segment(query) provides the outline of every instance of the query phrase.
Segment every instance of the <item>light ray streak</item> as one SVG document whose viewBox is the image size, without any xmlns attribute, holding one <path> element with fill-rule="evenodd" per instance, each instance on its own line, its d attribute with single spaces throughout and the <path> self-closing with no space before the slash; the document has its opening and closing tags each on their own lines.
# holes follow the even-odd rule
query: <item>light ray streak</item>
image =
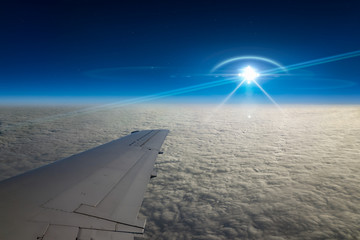
<svg viewBox="0 0 360 240">
<path fill-rule="evenodd" d="M 253 81 L 256 85 L 268 98 L 283 114 L 284 112 L 282 109 L 270 95 L 258 84 L 256 80 L 253 80 Z"/>
<path fill-rule="evenodd" d="M 360 50 L 355 51 L 346 53 L 318 59 L 303 62 L 286 66 L 285 67 L 288 71 L 293 70 L 305 68 L 322 64 L 326 63 L 333 62 L 346 59 L 360 56 Z M 281 72 L 282 72 L 282 68 L 276 68 L 268 70 L 262 72 L 260 73 L 275 74 Z"/>
<path fill-rule="evenodd" d="M 242 85 L 246 80 L 247 79 L 245 79 L 241 81 L 233 91 L 229 94 L 228 95 L 215 109 L 205 120 L 208 121 L 221 107 L 222 109 L 222 107 L 234 94 Z"/>
<path fill-rule="evenodd" d="M 244 80 L 242 80 L 234 90 L 219 104 L 215 111 L 216 111 L 222 107 L 234 94 L 243 84 L 246 80 L 245 78 Z"/>
<path fill-rule="evenodd" d="M 45 117 L 28 121 L 24 123 L 20 123 L 12 126 L 5 129 L 12 129 L 18 127 L 26 126 L 28 124 L 37 124 L 56 120 L 62 118 L 70 117 L 72 116 L 86 114 L 102 110 L 110 109 L 114 108 L 123 107 L 128 105 L 140 103 L 159 99 L 171 96 L 180 95 L 180 94 L 192 92 L 219 86 L 233 83 L 234 81 L 238 81 L 237 78 L 227 78 L 229 79 L 224 79 L 195 85 L 187 87 L 176 89 L 142 97 L 134 98 L 122 101 L 83 109 L 55 115 L 53 116 Z"/>
<path fill-rule="evenodd" d="M 102 107 L 112 107 L 114 104 L 116 107 L 121 106 L 125 106 L 131 104 L 141 103 L 142 102 L 154 100 L 166 97 L 178 95 L 180 94 L 192 92 L 219 86 L 232 83 L 234 82 L 236 78 L 229 78 L 227 79 L 219 80 L 201 84 L 199 84 L 187 87 L 177 89 L 163 92 L 156 94 L 131 99 L 113 103 L 109 104 L 105 106 Z"/>
</svg>

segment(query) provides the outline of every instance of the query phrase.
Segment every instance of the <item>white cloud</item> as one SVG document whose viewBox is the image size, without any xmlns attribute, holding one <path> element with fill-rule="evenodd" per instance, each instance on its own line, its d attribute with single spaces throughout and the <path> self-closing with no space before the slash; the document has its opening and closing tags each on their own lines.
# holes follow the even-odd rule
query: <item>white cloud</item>
<svg viewBox="0 0 360 240">
<path fill-rule="evenodd" d="M 282 115 L 275 107 L 263 106 L 251 109 L 252 119 L 247 118 L 249 108 L 239 106 L 224 107 L 214 114 L 214 106 L 202 105 L 144 105 L 131 108 L 111 109 L 84 115 L 79 115 L 27 124 L 25 120 L 70 111 L 66 108 L 28 109 L 1 108 L 0 143 L 0 177 L 4 178 L 93 147 L 124 135 L 136 129 L 166 128 L 172 130 L 163 147 L 165 154 L 159 156 L 157 165 L 158 177 L 151 180 L 141 213 L 147 217 L 146 235 L 151 239 L 312 239 L 316 238 L 335 239 L 357 239 L 360 235 L 359 225 L 360 213 L 360 160 L 360 108 L 356 106 L 284 106 L 286 115 Z"/>
</svg>

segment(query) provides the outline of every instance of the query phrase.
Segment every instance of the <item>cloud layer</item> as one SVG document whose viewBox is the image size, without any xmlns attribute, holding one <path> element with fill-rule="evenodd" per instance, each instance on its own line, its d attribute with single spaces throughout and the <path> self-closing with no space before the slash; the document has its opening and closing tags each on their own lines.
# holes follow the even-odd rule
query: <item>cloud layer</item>
<svg viewBox="0 0 360 240">
<path fill-rule="evenodd" d="M 39 108 L 0 108 L 0 178 L 2 179 L 107 142 L 139 129 L 165 128 L 171 131 L 163 146 L 165 154 L 159 156 L 157 163 L 158 177 L 152 180 L 148 188 L 141 213 L 147 218 L 146 236 L 152 239 L 360 239 L 360 159 L 360 106 L 284 106 L 285 115 L 271 106 L 228 106 L 214 112 L 215 106 L 205 105 L 143 105 L 138 107 L 106 110 L 88 114 L 48 120 L 43 117 L 75 110 L 75 107 Z"/>
</svg>

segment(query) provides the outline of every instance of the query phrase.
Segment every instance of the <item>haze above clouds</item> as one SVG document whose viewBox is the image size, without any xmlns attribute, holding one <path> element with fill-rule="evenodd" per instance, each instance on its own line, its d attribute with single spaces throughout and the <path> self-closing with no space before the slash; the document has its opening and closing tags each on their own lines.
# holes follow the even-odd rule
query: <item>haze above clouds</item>
<svg viewBox="0 0 360 240">
<path fill-rule="evenodd" d="M 152 180 L 148 188 L 141 213 L 147 218 L 146 235 L 151 239 L 360 239 L 360 106 L 284 106 L 285 115 L 269 105 L 259 106 L 231 105 L 214 112 L 215 106 L 209 105 L 142 105 L 134 107 L 103 110 L 87 114 L 75 114 L 67 117 L 49 118 L 54 115 L 76 110 L 80 107 L 0 107 L 0 178 L 3 179 L 99 145 L 128 134 L 134 130 L 165 128 L 171 131 L 163 146 L 164 155 L 160 155 L 157 161 L 158 177 Z"/>
</svg>

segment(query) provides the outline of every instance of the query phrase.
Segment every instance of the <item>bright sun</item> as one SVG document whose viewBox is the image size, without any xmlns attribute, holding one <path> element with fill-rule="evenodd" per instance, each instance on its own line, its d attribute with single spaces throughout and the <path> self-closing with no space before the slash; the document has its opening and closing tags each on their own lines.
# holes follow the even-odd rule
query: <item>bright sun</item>
<svg viewBox="0 0 360 240">
<path fill-rule="evenodd" d="M 242 73 L 237 74 L 239 75 L 239 76 L 244 78 L 247 82 L 249 84 L 258 77 L 260 76 L 260 74 L 256 72 L 257 71 L 250 66 L 247 66 L 247 67 L 243 69 Z"/>
</svg>

